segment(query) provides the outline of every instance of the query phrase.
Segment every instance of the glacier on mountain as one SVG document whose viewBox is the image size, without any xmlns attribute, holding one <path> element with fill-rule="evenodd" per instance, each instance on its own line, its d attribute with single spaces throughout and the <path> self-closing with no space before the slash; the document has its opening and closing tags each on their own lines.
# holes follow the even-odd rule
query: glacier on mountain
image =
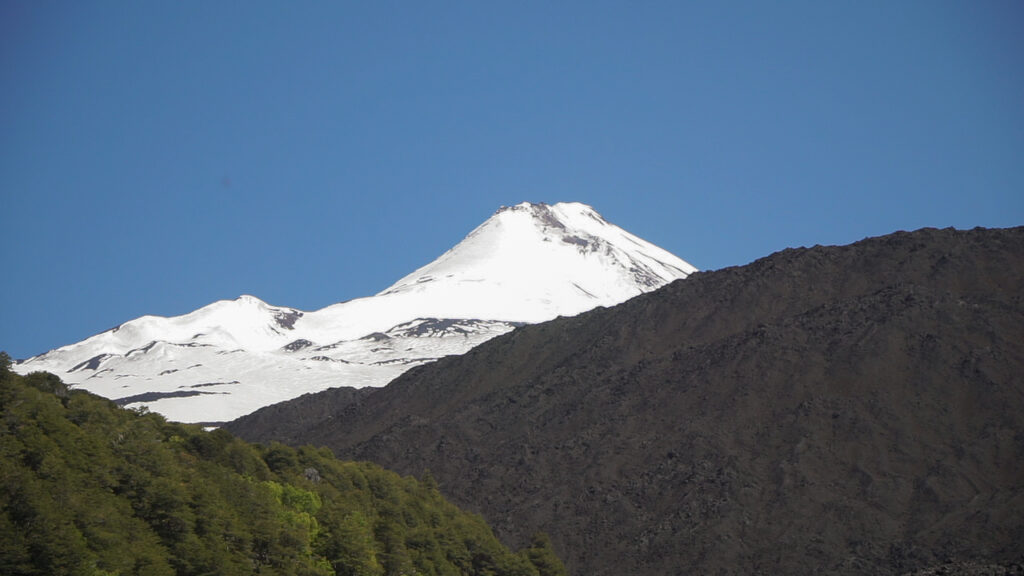
<svg viewBox="0 0 1024 576">
<path fill-rule="evenodd" d="M 44 370 L 59 374 L 66 382 L 133 407 L 144 406 L 175 421 L 216 423 L 230 420 L 270 404 L 336 386 L 382 386 L 409 368 L 447 355 L 464 353 L 474 346 L 522 325 L 580 313 L 598 306 L 611 306 L 695 272 L 694 266 L 608 222 L 590 207 L 580 203 L 524 204 L 502 208 L 451 249 L 378 294 L 333 305 L 311 312 L 268 304 L 251 295 L 214 303 L 178 317 L 144 316 L 87 339 L 20 362 L 14 368 L 21 373 Z"/>
</svg>

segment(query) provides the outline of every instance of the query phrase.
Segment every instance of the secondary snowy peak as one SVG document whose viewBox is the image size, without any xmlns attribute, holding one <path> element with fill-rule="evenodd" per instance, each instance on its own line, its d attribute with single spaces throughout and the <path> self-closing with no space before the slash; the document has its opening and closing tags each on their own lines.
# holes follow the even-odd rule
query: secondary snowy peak
<svg viewBox="0 0 1024 576">
<path fill-rule="evenodd" d="M 267 405 L 335 386 L 382 386 L 407 369 L 447 355 L 464 353 L 474 346 L 521 325 L 619 303 L 696 271 L 692 265 L 608 222 L 590 207 L 579 203 L 540 204 L 525 203 L 500 209 L 456 246 L 375 296 L 356 299 L 311 312 L 267 304 L 253 295 L 215 302 L 188 314 L 174 317 L 144 316 L 97 335 L 22 362 L 14 368 L 20 372 L 43 370 L 58 373 L 67 382 L 131 406 L 145 405 L 175 421 L 210 422 L 230 420 Z"/>
<path fill-rule="evenodd" d="M 175 317 L 145 316 L 130 321 L 78 343 L 63 347 L 47 354 L 49 356 L 85 347 L 102 347 L 106 354 L 127 354 L 153 342 L 166 342 L 189 343 L 194 346 L 226 346 L 243 347 L 254 350 L 274 349 L 285 333 L 293 329 L 294 322 L 305 313 L 294 309 L 272 306 L 253 296 L 244 295 L 232 300 L 218 301 L 187 314 Z"/>
</svg>

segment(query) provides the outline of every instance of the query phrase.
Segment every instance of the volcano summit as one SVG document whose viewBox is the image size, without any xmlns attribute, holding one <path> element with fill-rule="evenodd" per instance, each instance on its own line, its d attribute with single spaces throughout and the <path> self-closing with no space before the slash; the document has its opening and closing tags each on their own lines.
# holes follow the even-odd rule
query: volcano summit
<svg viewBox="0 0 1024 576">
<path fill-rule="evenodd" d="M 334 386 L 382 386 L 411 367 L 461 352 L 525 323 L 535 323 L 615 304 L 693 273 L 694 266 L 608 222 L 590 207 L 579 203 L 523 204 L 502 208 L 446 253 L 374 296 L 347 301 L 312 312 L 271 305 L 251 295 L 218 302 L 178 317 L 143 316 L 80 342 L 20 362 L 14 367 L 20 373 L 41 370 L 57 373 L 67 383 L 113 399 L 126 406 L 143 406 L 181 422 L 224 422 L 264 406 Z"/>
</svg>

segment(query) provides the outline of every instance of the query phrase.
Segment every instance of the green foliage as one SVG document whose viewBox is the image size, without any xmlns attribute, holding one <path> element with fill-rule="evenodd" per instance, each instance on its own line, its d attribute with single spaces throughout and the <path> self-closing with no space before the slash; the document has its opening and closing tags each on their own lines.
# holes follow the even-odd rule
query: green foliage
<svg viewBox="0 0 1024 576">
<path fill-rule="evenodd" d="M 522 552 L 528 560 L 537 570 L 540 576 L 567 576 L 567 572 L 562 563 L 558 558 L 553 549 L 549 536 L 544 533 L 537 533 L 532 537 L 530 547 Z"/>
<path fill-rule="evenodd" d="M 0 377 L 7 374 L 10 370 L 13 360 L 6 351 L 0 351 Z"/>
<path fill-rule="evenodd" d="M 169 423 L 159 415 L 119 409 L 113 403 L 81 391 L 70 390 L 54 375 L 38 373 L 22 377 L 9 370 L 9 356 L 0 356 L 0 575 L 234 575 L 383 576 L 397 574 L 449 575 L 552 576 L 566 574 L 545 536 L 536 538 L 529 548 L 515 555 L 502 546 L 482 519 L 463 513 L 442 498 L 433 478 L 426 474 L 423 481 L 398 476 L 368 463 L 339 462 L 325 449 L 250 445 L 219 429 L 208 433 L 196 426 Z"/>
<path fill-rule="evenodd" d="M 66 399 L 69 395 L 69 391 L 66 385 L 55 375 L 44 372 L 33 372 L 24 378 L 25 383 L 40 390 L 54 395 L 62 399 Z"/>
</svg>

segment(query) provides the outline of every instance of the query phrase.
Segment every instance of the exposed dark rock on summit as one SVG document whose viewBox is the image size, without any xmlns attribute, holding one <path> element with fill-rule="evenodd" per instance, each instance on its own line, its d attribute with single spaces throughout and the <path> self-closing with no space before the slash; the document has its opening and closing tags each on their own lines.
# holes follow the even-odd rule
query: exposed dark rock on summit
<svg viewBox="0 0 1024 576">
<path fill-rule="evenodd" d="M 507 542 L 520 546 L 533 531 L 546 530 L 573 574 L 853 574 L 956 573 L 956 566 L 987 567 L 1014 574 L 1024 556 L 1024 228 L 1001 230 L 921 230 L 865 240 L 849 246 L 786 250 L 745 266 L 698 274 L 618 306 L 515 330 L 466 353 L 414 369 L 386 387 L 364 396 L 333 390 L 273 407 L 273 418 L 258 412 L 227 427 L 244 438 L 328 445 L 339 457 L 370 460 L 403 473 L 430 471 L 447 497 L 484 515 Z M 277 433 L 277 421 L 290 423 L 284 435 Z"/>
</svg>

